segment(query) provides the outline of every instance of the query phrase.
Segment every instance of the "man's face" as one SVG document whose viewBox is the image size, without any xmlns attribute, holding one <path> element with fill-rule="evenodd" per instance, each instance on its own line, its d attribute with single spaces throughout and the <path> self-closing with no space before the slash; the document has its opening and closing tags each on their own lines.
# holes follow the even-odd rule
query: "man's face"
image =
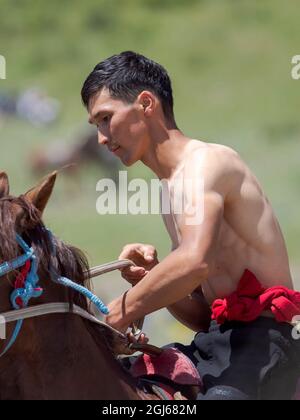
<svg viewBox="0 0 300 420">
<path fill-rule="evenodd" d="M 112 98 L 105 87 L 98 95 L 91 99 L 88 110 L 89 114 L 89 122 L 96 125 L 98 130 L 98 138 L 99 144 L 107 146 L 110 151 L 120 158 L 124 165 L 129 166 L 142 158 L 147 146 L 147 129 L 143 115 L 143 109 L 138 100 L 133 103 L 127 103 L 119 99 Z"/>
</svg>

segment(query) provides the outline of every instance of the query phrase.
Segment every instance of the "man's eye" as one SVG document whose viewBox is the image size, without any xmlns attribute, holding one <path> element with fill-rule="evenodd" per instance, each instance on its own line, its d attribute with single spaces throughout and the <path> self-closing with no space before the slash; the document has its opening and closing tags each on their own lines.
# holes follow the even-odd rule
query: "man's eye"
<svg viewBox="0 0 300 420">
<path fill-rule="evenodd" d="M 102 124 L 108 124 L 111 118 L 111 116 L 109 115 L 102 117 L 96 125 L 98 129 L 99 129 Z"/>
</svg>

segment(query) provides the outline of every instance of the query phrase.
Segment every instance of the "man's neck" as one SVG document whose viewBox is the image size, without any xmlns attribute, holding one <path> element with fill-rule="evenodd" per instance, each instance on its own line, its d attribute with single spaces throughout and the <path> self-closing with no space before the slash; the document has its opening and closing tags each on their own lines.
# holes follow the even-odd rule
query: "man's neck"
<svg viewBox="0 0 300 420">
<path fill-rule="evenodd" d="M 150 144 L 149 148 L 141 160 L 147 166 L 156 174 L 159 179 L 169 179 L 183 159 L 186 145 L 189 143 L 190 139 L 183 134 L 178 128 L 174 128 L 168 129 L 164 127 L 159 127 L 161 128 L 150 131 Z"/>
</svg>

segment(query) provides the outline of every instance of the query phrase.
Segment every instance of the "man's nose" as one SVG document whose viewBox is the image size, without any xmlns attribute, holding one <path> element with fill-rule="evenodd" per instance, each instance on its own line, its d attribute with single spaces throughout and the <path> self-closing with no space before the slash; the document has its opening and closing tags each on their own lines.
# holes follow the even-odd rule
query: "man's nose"
<svg viewBox="0 0 300 420">
<path fill-rule="evenodd" d="M 109 142 L 108 141 L 107 137 L 102 134 L 99 131 L 98 134 L 98 143 L 101 145 L 105 145 Z"/>
</svg>

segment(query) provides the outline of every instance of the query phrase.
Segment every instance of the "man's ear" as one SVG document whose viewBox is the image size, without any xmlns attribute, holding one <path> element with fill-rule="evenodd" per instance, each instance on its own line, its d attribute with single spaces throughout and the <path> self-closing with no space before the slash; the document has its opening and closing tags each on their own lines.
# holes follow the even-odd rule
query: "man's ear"
<svg viewBox="0 0 300 420">
<path fill-rule="evenodd" d="M 24 195 L 28 201 L 32 203 L 42 214 L 47 204 L 53 190 L 54 185 L 56 180 L 57 172 L 55 171 L 46 177 L 36 186 L 28 191 Z"/>
<path fill-rule="evenodd" d="M 0 198 L 4 197 L 9 195 L 9 182 L 7 174 L 4 172 L 0 172 Z"/>
<path fill-rule="evenodd" d="M 153 112 L 155 107 L 156 101 L 156 99 L 152 92 L 148 91 L 144 90 L 146 91 L 143 91 L 139 94 L 137 99 L 142 108 L 145 115 L 146 116 L 152 115 Z"/>
</svg>

